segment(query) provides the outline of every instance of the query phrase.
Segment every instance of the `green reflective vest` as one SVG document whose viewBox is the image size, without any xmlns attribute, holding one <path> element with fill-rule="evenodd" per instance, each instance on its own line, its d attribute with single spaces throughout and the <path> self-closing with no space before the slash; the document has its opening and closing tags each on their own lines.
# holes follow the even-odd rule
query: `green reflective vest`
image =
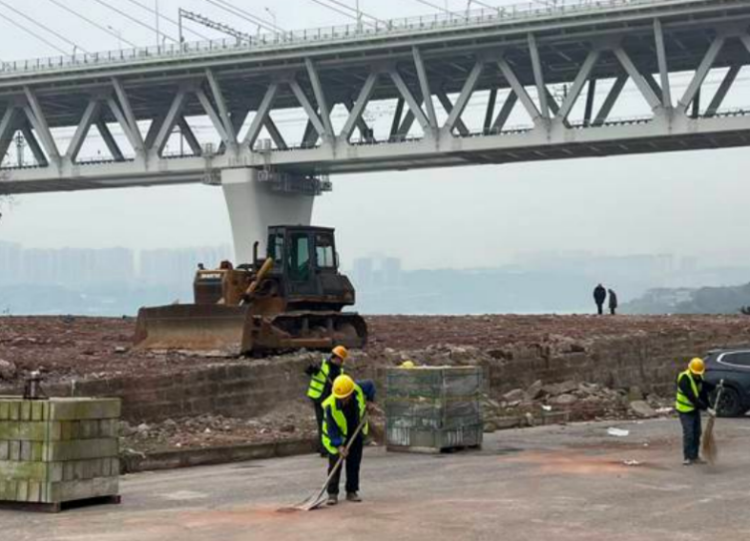
<svg viewBox="0 0 750 541">
<path fill-rule="evenodd" d="M 328 359 L 323 359 L 320 370 L 311 377 L 310 383 L 307 394 L 308 397 L 316 401 L 327 398 L 323 396 L 327 381 L 328 382 L 331 369 L 330 362 Z M 343 375 L 345 370 L 341 366 L 340 374 Z"/>
<path fill-rule="evenodd" d="M 677 381 L 678 385 L 676 398 L 675 409 L 681 413 L 690 413 L 696 410 L 696 405 L 680 390 L 680 383 L 684 377 L 688 378 L 695 396 L 699 398 L 702 385 L 702 383 L 698 384 L 693 377 L 692 373 L 688 370 L 687 370 L 679 374 Z"/>
<path fill-rule="evenodd" d="M 324 416 L 322 425 L 321 438 L 322 443 L 329 453 L 336 455 L 338 454 L 338 449 L 332 445 L 328 429 L 328 415 L 329 411 L 337 426 L 341 435 L 345 437 L 348 435 L 348 428 L 346 418 L 335 397 L 331 395 L 322 404 Z M 354 397 L 358 404 L 360 419 L 363 419 L 366 414 L 366 401 L 363 390 L 355 383 L 354 392 Z M 362 430 L 362 435 L 367 435 L 369 431 L 369 423 L 366 423 Z"/>
</svg>

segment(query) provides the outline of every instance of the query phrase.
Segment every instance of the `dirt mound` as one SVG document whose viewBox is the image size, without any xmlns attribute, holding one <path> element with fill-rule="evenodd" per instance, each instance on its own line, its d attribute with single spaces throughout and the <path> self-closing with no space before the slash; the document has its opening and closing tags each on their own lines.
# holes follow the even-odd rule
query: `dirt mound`
<svg viewBox="0 0 750 541">
<path fill-rule="evenodd" d="M 542 348 L 553 354 L 557 350 L 567 350 L 573 353 L 586 349 L 592 341 L 652 335 L 665 337 L 688 336 L 694 331 L 713 332 L 718 336 L 750 336 L 750 319 L 745 316 L 604 317 L 586 316 L 514 316 L 490 315 L 461 317 L 377 316 L 367 318 L 371 339 L 365 351 L 373 359 L 395 360 L 410 356 L 413 351 L 428 352 L 431 359 L 445 357 L 446 347 L 454 348 L 449 352 L 454 358 L 462 356 L 460 348 L 465 348 L 465 357 L 475 356 L 476 352 L 502 359 L 510 351 L 526 348 Z M 166 374 L 205 363 L 207 359 L 182 352 L 136 352 L 131 349 L 135 326 L 135 319 L 97 318 L 66 316 L 62 317 L 0 317 L 0 358 L 16 366 L 12 377 L 22 379 L 30 370 L 43 369 L 49 381 L 72 376 L 102 378 L 133 375 Z M 0 383 L 8 383 L 11 376 Z"/>
</svg>

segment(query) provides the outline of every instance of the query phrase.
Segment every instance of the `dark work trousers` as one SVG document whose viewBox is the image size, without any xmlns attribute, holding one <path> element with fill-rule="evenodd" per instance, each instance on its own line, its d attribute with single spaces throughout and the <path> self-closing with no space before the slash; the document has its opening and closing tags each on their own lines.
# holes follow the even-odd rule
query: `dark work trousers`
<svg viewBox="0 0 750 541">
<path fill-rule="evenodd" d="M 322 427 L 324 415 L 322 405 L 322 401 L 312 400 L 315 412 L 316 419 L 318 431 L 317 446 L 318 451 L 322 454 L 327 453 L 326 449 L 322 446 Z"/>
<path fill-rule="evenodd" d="M 598 315 L 603 315 L 603 303 L 597 303 Z"/>
<path fill-rule="evenodd" d="M 691 413 L 679 413 L 680 420 L 683 432 L 683 451 L 685 460 L 695 460 L 699 458 L 699 451 L 702 432 L 701 421 L 701 417 L 699 411 L 695 411 Z"/>
<path fill-rule="evenodd" d="M 359 491 L 360 468 L 363 454 L 364 440 L 360 433 L 354 441 L 349 451 L 348 457 L 345 459 L 346 479 L 346 493 L 354 493 Z M 331 480 L 328 486 L 328 494 L 333 495 L 338 495 L 342 467 L 337 472 Z M 328 470 L 329 476 L 340 456 L 329 454 L 329 467 Z"/>
</svg>

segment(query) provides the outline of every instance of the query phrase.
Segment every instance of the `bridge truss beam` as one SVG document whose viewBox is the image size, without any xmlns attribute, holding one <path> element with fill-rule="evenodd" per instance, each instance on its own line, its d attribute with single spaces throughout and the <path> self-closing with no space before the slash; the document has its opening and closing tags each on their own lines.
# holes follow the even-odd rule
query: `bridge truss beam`
<svg viewBox="0 0 750 541">
<path fill-rule="evenodd" d="M 738 146 L 750 143 L 750 116 L 743 111 L 721 112 L 721 107 L 740 83 L 739 72 L 750 63 L 750 8 L 732 13 L 717 8 L 716 13 L 701 11 L 705 21 L 686 10 L 683 17 L 656 9 L 651 18 L 639 13 L 626 30 L 568 32 L 563 26 L 498 32 L 493 40 L 458 40 L 453 48 L 426 42 L 371 49 L 347 59 L 314 54 L 294 56 L 278 66 L 247 66 L 232 69 L 219 65 L 128 78 L 115 75 L 78 85 L 22 84 L 0 88 L 0 155 L 5 156 L 16 132 L 22 132 L 36 161 L 33 167 L 15 168 L 6 159 L 0 191 L 21 193 L 27 192 L 214 180 L 223 169 L 254 168 L 306 175 L 554 159 Z M 109 157 L 90 164 L 82 154 L 94 126 Z M 614 110 L 628 110 L 635 100 L 644 104 L 647 115 L 622 120 L 612 119 Z M 720 83 L 706 107 L 699 101 L 712 75 Z M 392 117 L 383 134 L 376 133 L 377 114 L 385 108 Z M 306 125 L 304 133 L 295 135 L 287 119 L 291 112 Z M 174 136 L 187 144 L 178 157 L 166 152 Z M 65 151 L 61 152 L 65 130 L 73 132 Z M 482 114 L 471 116 L 472 104 L 481 106 Z M 682 89 L 682 97 L 675 103 L 672 96 Z"/>
</svg>

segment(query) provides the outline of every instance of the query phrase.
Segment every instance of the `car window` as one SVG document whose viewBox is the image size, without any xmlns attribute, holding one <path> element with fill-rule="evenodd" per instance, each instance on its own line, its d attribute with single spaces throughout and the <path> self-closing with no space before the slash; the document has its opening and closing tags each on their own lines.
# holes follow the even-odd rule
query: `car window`
<svg viewBox="0 0 750 541">
<path fill-rule="evenodd" d="M 720 355 L 719 359 L 719 363 L 733 366 L 737 366 L 750 368 L 750 352 L 734 352 Z"/>
</svg>

